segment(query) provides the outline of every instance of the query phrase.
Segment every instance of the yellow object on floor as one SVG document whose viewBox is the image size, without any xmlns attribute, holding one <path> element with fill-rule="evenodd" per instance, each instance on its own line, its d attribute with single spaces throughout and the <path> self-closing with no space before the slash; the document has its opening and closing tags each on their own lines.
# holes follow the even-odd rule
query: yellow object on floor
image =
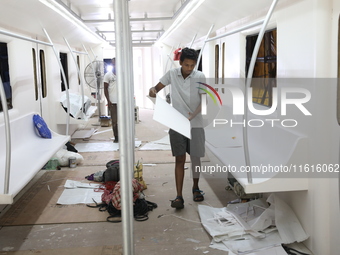
<svg viewBox="0 0 340 255">
<path fill-rule="evenodd" d="M 147 186 L 143 178 L 143 165 L 142 160 L 139 160 L 135 166 L 134 171 L 134 178 L 138 180 L 141 185 L 143 186 L 143 190 L 147 189 Z"/>
</svg>

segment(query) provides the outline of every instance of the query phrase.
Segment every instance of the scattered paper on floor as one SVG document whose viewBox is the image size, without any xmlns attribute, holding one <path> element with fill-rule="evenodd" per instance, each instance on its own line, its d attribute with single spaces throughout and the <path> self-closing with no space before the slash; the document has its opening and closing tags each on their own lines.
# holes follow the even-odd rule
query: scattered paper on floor
<svg viewBox="0 0 340 255">
<path fill-rule="evenodd" d="M 271 194 L 266 201 L 270 203 L 270 207 L 264 199 L 254 200 L 246 203 L 230 204 L 226 207 L 222 208 L 214 208 L 204 205 L 199 205 L 198 209 L 201 220 L 203 226 L 212 237 L 213 241 L 210 247 L 230 251 L 236 254 L 254 254 L 258 255 L 271 254 L 286 254 L 282 249 L 281 244 L 286 244 L 296 242 L 301 242 L 307 239 L 308 235 L 306 234 L 292 209 L 282 200 L 274 194 Z M 279 253 L 267 253 L 271 249 L 278 250 Z"/>
<path fill-rule="evenodd" d="M 83 183 L 78 181 L 68 180 L 67 180 L 64 186 L 65 188 L 58 200 L 57 204 L 67 205 L 74 204 L 88 204 L 93 203 L 93 198 L 96 202 L 100 203 L 101 201 L 102 192 L 97 190 L 100 186 L 100 184 L 90 183 Z"/>
<path fill-rule="evenodd" d="M 114 143 L 111 141 L 109 142 L 93 143 L 89 142 L 85 143 L 77 143 L 75 146 L 75 147 L 78 151 L 79 152 L 91 152 L 110 151 L 118 151 L 119 149 L 119 143 Z M 141 141 L 135 141 L 135 148 L 137 148 L 141 145 Z"/>
</svg>

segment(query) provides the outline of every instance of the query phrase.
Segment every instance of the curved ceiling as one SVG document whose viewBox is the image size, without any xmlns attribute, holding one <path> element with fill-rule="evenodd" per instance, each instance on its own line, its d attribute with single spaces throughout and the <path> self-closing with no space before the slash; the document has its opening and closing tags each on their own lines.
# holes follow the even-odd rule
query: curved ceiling
<svg viewBox="0 0 340 255">
<path fill-rule="evenodd" d="M 132 0 L 128 1 L 133 44 L 135 46 L 150 46 L 159 40 L 170 46 L 184 45 L 190 43 L 194 38 L 198 39 L 205 36 L 212 25 L 217 29 L 249 16 L 268 10 L 273 0 L 258 0 L 254 1 L 244 0 L 234 1 L 230 0 Z M 115 45 L 113 0 L 24 0 L 2 0 L 0 11 L 0 28 L 8 31 L 15 32 L 40 40 L 48 41 L 43 29 L 46 29 L 53 42 L 64 43 L 64 37 L 73 45 L 80 47 L 84 44 L 97 44 L 105 41 Z M 51 4 L 59 9 L 58 12 L 50 8 Z M 60 10 L 67 14 L 66 18 L 61 16 Z M 172 30 L 172 25 L 180 23 L 176 28 Z M 178 22 L 184 17 L 183 22 Z"/>
</svg>

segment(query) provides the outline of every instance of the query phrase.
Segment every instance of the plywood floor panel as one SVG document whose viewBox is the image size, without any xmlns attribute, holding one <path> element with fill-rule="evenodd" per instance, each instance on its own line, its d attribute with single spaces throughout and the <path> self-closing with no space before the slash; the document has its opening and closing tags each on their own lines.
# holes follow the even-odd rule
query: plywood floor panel
<svg viewBox="0 0 340 255">
<path fill-rule="evenodd" d="M 77 170 L 66 170 L 46 171 L 38 180 L 35 184 L 26 191 L 18 201 L 14 203 L 11 207 L 0 219 L 0 225 L 6 226 L 11 225 L 21 225 L 44 224 L 75 222 L 92 222 L 105 221 L 107 214 L 96 209 L 90 208 L 83 204 L 75 205 L 57 205 L 57 201 L 64 189 L 63 185 L 64 185 L 67 179 L 79 181 L 83 181 L 87 175 L 100 170 L 102 167 L 84 167 Z M 83 213 L 85 209 L 87 213 Z"/>
</svg>

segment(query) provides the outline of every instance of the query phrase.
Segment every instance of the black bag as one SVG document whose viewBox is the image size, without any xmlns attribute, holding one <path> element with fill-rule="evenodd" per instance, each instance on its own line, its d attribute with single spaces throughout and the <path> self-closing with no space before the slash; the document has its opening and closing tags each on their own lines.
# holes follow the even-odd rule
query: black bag
<svg viewBox="0 0 340 255">
<path fill-rule="evenodd" d="M 136 221 L 143 221 L 148 220 L 148 212 L 151 211 L 155 208 L 157 208 L 157 204 L 146 200 L 144 199 L 136 199 L 133 209 L 134 213 L 134 217 Z M 99 204 L 94 201 L 96 205 L 95 206 L 87 205 L 88 207 L 95 208 L 99 208 L 99 211 L 103 211 L 107 210 L 110 215 L 110 216 L 106 217 L 108 222 L 116 223 L 121 222 L 121 210 L 116 209 L 111 202 L 109 204 L 103 203 Z"/>
<path fill-rule="evenodd" d="M 103 176 L 103 182 L 107 182 L 112 181 L 117 182 L 120 180 L 119 165 L 119 160 L 110 160 L 106 165 L 107 169 L 104 171 Z"/>
</svg>

